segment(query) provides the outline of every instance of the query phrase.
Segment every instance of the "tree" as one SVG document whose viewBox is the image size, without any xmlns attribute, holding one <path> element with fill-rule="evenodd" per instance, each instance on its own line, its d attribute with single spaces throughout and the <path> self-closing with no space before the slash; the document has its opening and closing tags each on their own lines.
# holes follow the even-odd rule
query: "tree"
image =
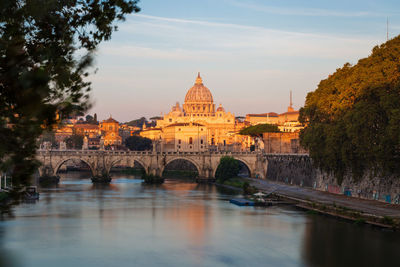
<svg viewBox="0 0 400 267">
<path fill-rule="evenodd" d="M 86 122 L 87 123 L 91 124 L 91 122 L 92 124 L 94 120 L 93 116 L 92 116 L 89 114 L 85 116 Z"/>
<path fill-rule="evenodd" d="M 88 100 L 90 88 L 90 83 L 87 79 L 92 61 L 93 53 L 100 42 L 110 39 L 113 31 L 117 29 L 115 23 L 124 19 L 126 14 L 139 11 L 136 0 L 3 0 L 0 5 L 0 140 L 8 140 L 0 143 L 0 171 L 12 170 L 13 184 L 27 183 L 29 177 L 38 166 L 35 156 L 37 145 L 36 141 L 44 129 L 51 129 L 52 125 L 57 122 L 56 114 L 61 115 L 61 119 L 68 116 L 77 106 L 81 111 L 90 106 Z"/>
<path fill-rule="evenodd" d="M 221 157 L 220 162 L 216 171 L 215 177 L 222 183 L 227 180 L 238 176 L 240 169 L 240 165 L 238 161 L 232 157 L 228 156 L 225 156 Z"/>
<path fill-rule="evenodd" d="M 129 150 L 136 151 L 140 151 L 151 150 L 152 148 L 152 143 L 151 139 L 136 135 L 132 135 L 134 136 L 129 136 L 125 141 L 125 145 Z"/>
<path fill-rule="evenodd" d="M 130 126 L 142 127 L 144 123 L 148 122 L 147 121 L 145 117 L 141 117 L 140 119 L 133 120 L 126 123 L 129 127 Z"/>
<path fill-rule="evenodd" d="M 244 135 L 248 135 L 254 137 L 262 137 L 263 133 L 270 132 L 280 132 L 280 131 L 277 125 L 269 124 L 257 124 L 259 125 L 250 126 L 246 128 L 241 129 L 239 132 L 239 134 Z"/>
<path fill-rule="evenodd" d="M 359 60 L 357 64 L 353 66 L 347 63 L 326 79 L 321 81 L 316 90 L 307 95 L 305 106 L 300 111 L 299 120 L 307 126 L 300 133 L 301 145 L 308 149 L 314 163 L 323 170 L 334 173 L 340 184 L 345 174 L 352 174 L 355 179 L 362 178 L 366 171 L 370 171 L 376 174 L 400 174 L 399 164 L 400 160 L 400 106 L 400 38 L 399 36 L 381 45 L 374 47 L 370 56 Z"/>
</svg>

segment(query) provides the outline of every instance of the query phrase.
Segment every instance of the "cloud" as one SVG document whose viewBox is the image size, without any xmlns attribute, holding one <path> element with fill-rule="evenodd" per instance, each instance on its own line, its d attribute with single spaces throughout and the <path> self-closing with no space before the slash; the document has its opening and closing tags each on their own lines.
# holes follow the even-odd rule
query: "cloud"
<svg viewBox="0 0 400 267">
<path fill-rule="evenodd" d="M 139 41 L 133 40 L 129 42 L 105 45 L 103 51 L 104 55 L 137 58 L 144 58 L 168 60 L 223 61 L 229 62 L 233 60 L 247 61 L 252 59 L 273 58 L 303 57 L 326 59 L 348 58 L 346 61 L 355 57 L 366 56 L 372 47 L 378 43 L 373 38 L 285 31 L 253 26 L 197 20 L 153 16 L 142 14 L 133 16 L 120 30 L 120 34 L 124 36 L 136 36 Z"/>
<path fill-rule="evenodd" d="M 271 14 L 297 16 L 308 16 L 327 17 L 325 16 L 334 17 L 383 17 L 387 15 L 379 13 L 374 12 L 364 11 L 338 11 L 325 9 L 313 8 L 284 7 L 268 6 L 259 4 L 251 3 L 245 3 L 233 0 L 227 1 L 237 7 L 249 9 Z"/>
</svg>

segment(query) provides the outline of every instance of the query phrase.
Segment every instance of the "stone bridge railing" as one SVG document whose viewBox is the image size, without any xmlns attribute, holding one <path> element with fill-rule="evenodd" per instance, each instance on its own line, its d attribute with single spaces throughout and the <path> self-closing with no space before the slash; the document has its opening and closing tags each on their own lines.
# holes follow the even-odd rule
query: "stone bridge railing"
<svg viewBox="0 0 400 267">
<path fill-rule="evenodd" d="M 106 180 L 110 180 L 109 173 L 112 167 L 117 165 L 133 167 L 136 161 L 143 167 L 146 173 L 161 176 L 165 167 L 171 162 L 178 159 L 183 159 L 189 161 L 196 166 L 200 177 L 206 179 L 214 179 L 216 171 L 221 157 L 226 156 L 231 156 L 240 161 L 247 167 L 252 177 L 262 178 L 266 177 L 269 157 L 286 157 L 294 156 L 299 157 L 299 155 L 279 154 L 267 154 L 260 152 L 228 152 L 224 151 L 218 152 L 164 152 L 142 151 L 124 151 L 102 150 L 39 150 L 37 154 L 37 159 L 43 164 L 39 170 L 40 176 L 57 176 L 57 171 L 64 162 L 75 159 L 83 161 L 90 167 L 93 177 L 100 180 L 106 177 Z"/>
</svg>

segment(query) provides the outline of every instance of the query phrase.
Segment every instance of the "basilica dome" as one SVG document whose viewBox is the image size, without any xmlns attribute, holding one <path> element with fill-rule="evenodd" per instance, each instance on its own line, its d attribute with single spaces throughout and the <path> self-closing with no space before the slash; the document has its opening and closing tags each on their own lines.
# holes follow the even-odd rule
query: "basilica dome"
<svg viewBox="0 0 400 267">
<path fill-rule="evenodd" d="M 213 103 L 213 98 L 211 93 L 209 89 L 203 85 L 202 78 L 201 79 L 200 74 L 199 72 L 195 83 L 193 87 L 190 88 L 185 97 L 185 103 Z"/>
<path fill-rule="evenodd" d="M 215 106 L 213 102 L 213 98 L 211 93 L 209 89 L 203 85 L 202 77 L 201 79 L 199 72 L 194 86 L 190 88 L 186 95 L 184 104 L 183 105 L 183 110 L 185 115 L 194 116 L 212 116 L 215 112 Z"/>
</svg>

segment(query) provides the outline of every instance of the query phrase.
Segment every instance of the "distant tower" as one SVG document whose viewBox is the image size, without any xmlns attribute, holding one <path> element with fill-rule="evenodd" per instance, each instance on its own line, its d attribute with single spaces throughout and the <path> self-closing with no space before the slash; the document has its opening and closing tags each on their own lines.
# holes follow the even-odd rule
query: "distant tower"
<svg viewBox="0 0 400 267">
<path fill-rule="evenodd" d="M 387 42 L 389 39 L 389 28 L 388 30 L 389 26 L 388 16 L 387 19 L 387 35 L 386 33 L 387 37 Z"/>
<path fill-rule="evenodd" d="M 287 112 L 293 112 L 294 111 L 293 107 L 292 98 L 292 91 L 290 91 L 290 104 L 288 108 Z"/>
</svg>

